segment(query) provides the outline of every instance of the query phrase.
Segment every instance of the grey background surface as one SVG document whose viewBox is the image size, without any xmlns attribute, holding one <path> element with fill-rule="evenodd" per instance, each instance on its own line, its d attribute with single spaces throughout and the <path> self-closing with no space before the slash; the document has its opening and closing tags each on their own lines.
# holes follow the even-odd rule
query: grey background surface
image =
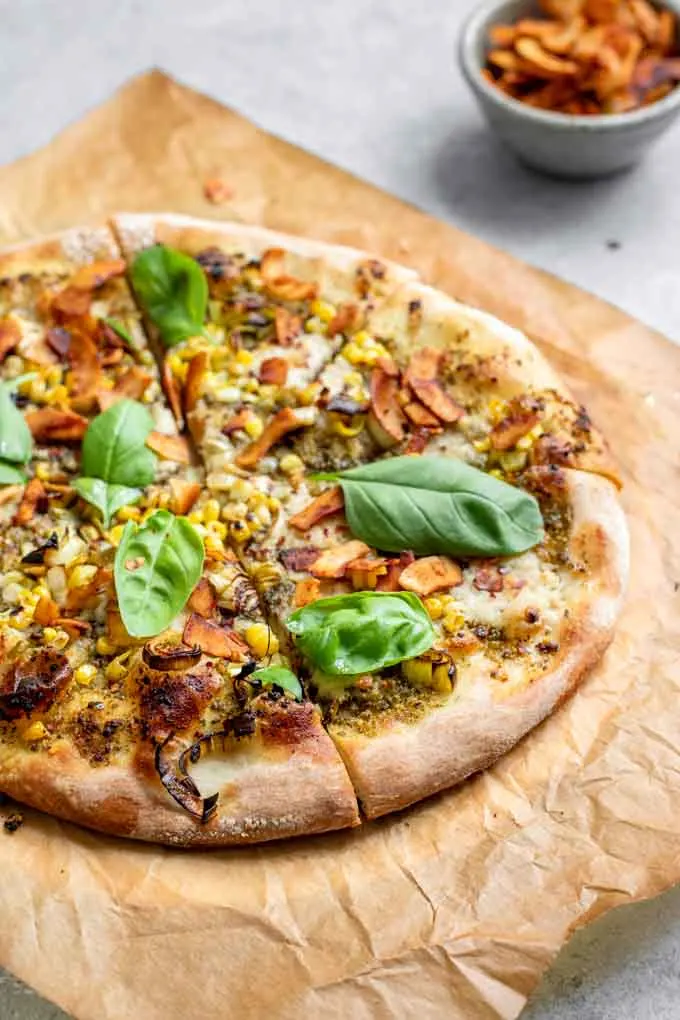
<svg viewBox="0 0 680 1020">
<path fill-rule="evenodd" d="M 454 64 L 455 38 L 472 0 L 200 0 L 68 0 L 0 0 L 0 162 L 7 162 L 43 144 L 67 124 L 104 99 L 128 77 L 155 64 L 235 108 L 264 127 L 528 261 L 586 287 L 674 338 L 680 338 L 680 289 L 678 279 L 680 125 L 653 150 L 644 164 L 625 176 L 593 184 L 566 184 L 541 178 L 523 169 L 490 138 Z M 680 887 L 650 903 L 620 909 L 576 936 L 558 959 L 525 1014 L 527 1020 L 671 1020 L 680 1017 Z M 63 1020 L 64 1014 L 0 972 L 0 1020 Z"/>
</svg>

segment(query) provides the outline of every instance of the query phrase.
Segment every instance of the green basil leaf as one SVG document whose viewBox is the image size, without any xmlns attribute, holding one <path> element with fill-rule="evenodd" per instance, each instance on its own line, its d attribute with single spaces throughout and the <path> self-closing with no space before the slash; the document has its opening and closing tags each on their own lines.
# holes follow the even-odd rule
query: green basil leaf
<svg viewBox="0 0 680 1020">
<path fill-rule="evenodd" d="M 26 481 L 26 477 L 24 473 L 13 465 L 0 461 L 0 485 L 7 485 L 22 484 Z"/>
<path fill-rule="evenodd" d="M 203 541 L 190 522 L 184 517 L 178 517 L 166 510 L 158 510 L 147 518 L 142 526 L 127 522 L 116 553 L 114 565 L 114 579 L 119 608 L 124 625 L 131 636 L 141 638 L 154 636 L 165 630 L 184 607 L 202 573 L 204 557 Z"/>
<path fill-rule="evenodd" d="M 128 399 L 120 401 L 96 417 L 89 426 L 83 439 L 81 468 L 83 476 L 101 479 L 112 484 L 136 488 L 146 486 L 154 480 L 156 467 L 156 456 L 144 443 L 155 425 L 148 410 L 140 403 Z"/>
<path fill-rule="evenodd" d="M 371 546 L 386 551 L 411 550 L 420 555 L 439 554 L 492 557 L 518 554 L 536 545 L 543 538 L 543 523 L 538 503 L 531 495 L 457 459 L 437 456 L 401 456 L 350 469 L 328 477 L 338 480 L 343 490 L 347 521 L 353 534 Z"/>
<path fill-rule="evenodd" d="M 250 675 L 249 679 L 254 680 L 259 680 L 262 685 L 266 686 L 275 685 L 293 694 L 297 701 L 301 701 L 303 696 L 302 688 L 299 680 L 291 670 L 281 666 L 269 666 L 255 671 Z"/>
<path fill-rule="evenodd" d="M 121 507 L 135 504 L 142 496 L 142 489 L 107 483 L 100 478 L 80 477 L 73 482 L 73 487 L 83 499 L 98 509 L 101 513 L 104 527 L 108 529 L 112 517 Z"/>
<path fill-rule="evenodd" d="M 330 675 L 354 675 L 374 671 L 419 655 L 431 647 L 435 638 L 435 631 L 429 616 L 417 596 L 409 592 L 390 593 L 356 592 L 351 594 L 334 596 L 317 600 L 294 612 L 287 620 L 287 625 L 301 651 L 323 672 Z"/>
<path fill-rule="evenodd" d="M 190 256 L 164 245 L 158 244 L 143 251 L 135 258 L 130 271 L 135 293 L 149 318 L 159 330 L 164 346 L 170 347 L 189 337 L 203 332 L 208 300 L 208 287 L 205 275 L 198 263 Z"/>
<path fill-rule="evenodd" d="M 138 344 L 123 324 L 118 319 L 105 317 L 103 321 L 116 335 L 122 339 L 131 351 L 138 352 L 140 348 Z"/>
<path fill-rule="evenodd" d="M 23 415 L 13 402 L 10 386 L 0 383 L 0 460 L 21 464 L 27 463 L 30 459 L 33 447 L 32 435 Z"/>
</svg>

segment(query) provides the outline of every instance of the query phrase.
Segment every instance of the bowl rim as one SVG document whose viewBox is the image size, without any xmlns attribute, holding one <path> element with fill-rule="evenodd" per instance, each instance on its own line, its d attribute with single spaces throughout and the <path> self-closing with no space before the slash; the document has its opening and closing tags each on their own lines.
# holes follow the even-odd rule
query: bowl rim
<svg viewBox="0 0 680 1020">
<path fill-rule="evenodd" d="M 481 73 L 484 64 L 475 57 L 476 46 L 485 24 L 494 12 L 506 7 L 513 0 L 486 0 L 476 4 L 465 20 L 459 35 L 458 50 L 459 63 L 465 78 L 472 89 L 481 93 L 500 108 L 513 115 L 525 117 L 529 121 L 565 130 L 574 129 L 609 132 L 655 120 L 672 111 L 680 104 L 680 83 L 666 96 L 650 105 L 633 111 L 611 114 L 580 115 L 537 109 L 508 96 L 499 89 L 488 83 Z M 660 7 L 670 9 L 680 20 L 680 2 L 665 1 Z M 525 0 L 514 0 L 517 6 L 521 6 Z"/>
</svg>

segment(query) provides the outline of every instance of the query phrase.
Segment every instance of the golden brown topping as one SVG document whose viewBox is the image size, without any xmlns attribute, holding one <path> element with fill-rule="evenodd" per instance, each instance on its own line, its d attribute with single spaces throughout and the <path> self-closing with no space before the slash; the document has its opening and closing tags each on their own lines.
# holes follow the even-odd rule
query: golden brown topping
<svg viewBox="0 0 680 1020">
<path fill-rule="evenodd" d="M 289 521 L 290 525 L 299 531 L 306 532 L 320 521 L 327 517 L 344 510 L 344 499 L 341 487 L 337 485 L 325 490 L 321 495 L 317 497 L 305 508 L 292 516 Z"/>
<path fill-rule="evenodd" d="M 446 423 L 452 423 L 456 421 L 465 413 L 463 408 L 454 402 L 443 390 L 437 380 L 436 382 L 443 355 L 442 351 L 432 347 L 423 347 L 414 352 L 409 363 L 406 375 L 406 381 L 413 391 L 420 402 L 426 406 L 437 418 Z"/>
<path fill-rule="evenodd" d="M 264 384 L 271 385 L 284 386 L 286 382 L 288 373 L 288 363 L 284 358 L 278 357 L 272 357 L 263 361 L 260 366 L 258 377 L 260 382 Z"/>
<path fill-rule="evenodd" d="M 201 487 L 199 483 L 195 482 L 188 482 L 183 479 L 175 478 L 171 478 L 169 482 L 172 494 L 172 510 L 175 514 L 184 515 L 190 511 L 196 502 L 201 492 Z"/>
<path fill-rule="evenodd" d="M 363 317 L 360 311 L 359 306 L 353 303 L 346 303 L 340 305 L 335 315 L 328 324 L 327 330 L 327 334 L 330 338 L 340 334 L 347 336 L 351 333 L 356 331 L 360 327 Z"/>
<path fill-rule="evenodd" d="M 161 381 L 162 387 L 171 409 L 179 429 L 183 428 L 184 422 L 181 391 L 177 380 L 174 376 L 167 359 L 164 359 L 161 372 Z"/>
<path fill-rule="evenodd" d="M 248 657 L 248 646 L 233 630 L 203 618 L 196 613 L 192 613 L 185 626 L 183 634 L 183 642 L 188 645 L 196 645 L 207 655 L 236 662 L 245 661 Z"/>
<path fill-rule="evenodd" d="M 306 605 L 320 597 L 320 582 L 315 578 L 308 578 L 297 582 L 294 595 L 294 604 L 297 609 Z"/>
<path fill-rule="evenodd" d="M 352 562 L 370 552 L 370 547 L 359 540 L 352 540 L 348 542 L 333 546 L 322 552 L 309 568 L 313 576 L 320 578 L 342 578 L 345 574 L 347 569 Z"/>
<path fill-rule="evenodd" d="M 504 451 L 513 448 L 519 439 L 526 435 L 539 421 L 540 417 L 536 411 L 520 409 L 513 411 L 494 426 L 490 434 L 491 445 L 495 450 Z"/>
<path fill-rule="evenodd" d="M 25 487 L 21 502 L 14 518 L 14 523 L 18 525 L 25 525 L 29 523 L 36 513 L 44 513 L 47 509 L 47 495 L 41 481 L 37 478 L 32 478 Z"/>
<path fill-rule="evenodd" d="M 300 280 L 284 272 L 286 254 L 283 249 L 273 248 L 263 253 L 260 264 L 260 272 L 266 288 L 270 295 L 277 299 L 291 301 L 301 301 L 314 298 L 317 292 L 317 285 L 313 282 Z"/>
<path fill-rule="evenodd" d="M 185 413 L 189 414 L 195 407 L 202 394 L 202 390 L 204 377 L 208 369 L 209 360 L 207 351 L 200 351 L 190 360 L 183 391 L 184 405 Z"/>
<path fill-rule="evenodd" d="M 242 408 L 227 422 L 223 425 L 221 430 L 224 435 L 229 435 L 236 431 L 243 430 L 252 417 L 252 412 L 246 408 Z"/>
<path fill-rule="evenodd" d="M 113 574 L 111 570 L 100 566 L 93 578 L 85 584 L 72 587 L 68 592 L 65 606 L 67 613 L 75 613 L 90 605 L 112 584 Z"/>
<path fill-rule="evenodd" d="M 7 355 L 14 349 L 21 339 L 21 334 L 18 322 L 12 317 L 6 316 L 0 320 L 0 364 L 4 360 Z"/>
<path fill-rule="evenodd" d="M 151 431 L 146 440 L 146 445 L 163 459 L 185 464 L 191 464 L 192 454 L 188 440 L 184 436 L 164 434 L 156 431 Z"/>
<path fill-rule="evenodd" d="M 47 444 L 76 443 L 81 441 L 88 427 L 87 419 L 72 411 L 45 407 L 26 414 L 25 418 L 33 437 L 37 442 Z"/>
<path fill-rule="evenodd" d="M 625 112 L 656 101 L 668 93 L 680 78 L 680 64 L 677 60 L 676 19 L 670 10 L 657 11 L 647 0 L 542 0 L 541 7 L 554 18 L 525 18 L 512 25 L 496 25 L 488 32 L 494 48 L 488 56 L 488 65 L 482 72 L 487 80 L 511 96 L 533 107 L 580 115 Z"/>
<path fill-rule="evenodd" d="M 461 569 L 454 561 L 444 556 L 430 556 L 415 560 L 411 565 L 403 569 L 399 577 L 399 582 L 402 588 L 412 591 L 425 598 L 437 591 L 448 589 L 462 583 L 463 577 Z"/>
<path fill-rule="evenodd" d="M 313 423 L 307 419 L 301 419 L 292 408 L 283 408 L 268 422 L 259 438 L 255 440 L 240 453 L 235 459 L 235 463 L 240 467 L 249 469 L 254 467 L 269 450 L 274 445 L 285 435 L 292 431 L 308 426 Z"/>
<path fill-rule="evenodd" d="M 206 199 L 213 204 L 222 204 L 230 200 L 234 195 L 234 189 L 228 184 L 220 178 L 215 177 L 205 180 L 203 187 L 203 192 Z"/>
<path fill-rule="evenodd" d="M 379 429 L 378 437 L 385 439 L 383 445 L 393 445 L 403 440 L 405 433 L 405 420 L 398 401 L 399 385 L 398 379 L 384 368 L 377 365 L 372 370 L 370 384 L 371 410 Z"/>
<path fill-rule="evenodd" d="M 189 599 L 187 605 L 190 610 L 205 619 L 208 619 L 212 617 L 217 607 L 217 593 L 215 587 L 208 578 L 202 577 L 198 582 Z"/>
<path fill-rule="evenodd" d="M 124 274 L 126 269 L 126 262 L 122 259 L 106 260 L 92 262 L 80 267 L 70 281 L 70 286 L 78 290 L 91 291 L 98 288 L 111 279 Z"/>
<path fill-rule="evenodd" d="M 60 614 L 59 607 L 50 596 L 43 595 L 39 600 L 35 608 L 33 618 L 35 622 L 44 627 L 53 626 Z"/>
<path fill-rule="evenodd" d="M 84 317 L 89 313 L 92 297 L 91 293 L 85 290 L 77 289 L 70 285 L 53 295 L 51 306 L 51 312 L 57 320 L 70 319 L 76 319 Z"/>
<path fill-rule="evenodd" d="M 139 366 L 132 366 L 118 379 L 112 391 L 100 391 L 98 399 L 104 411 L 103 402 L 109 401 L 108 407 L 113 402 L 126 398 L 141 401 L 149 385 L 152 381 L 152 376 Z"/>
<path fill-rule="evenodd" d="M 380 591 L 400 591 L 400 585 L 399 581 L 402 571 L 415 561 L 415 555 L 410 551 L 406 551 L 401 553 L 398 558 L 391 558 L 387 560 L 387 573 L 377 579 L 376 588 Z"/>
<path fill-rule="evenodd" d="M 72 677 L 72 671 L 65 656 L 48 650 L 42 650 L 30 658 L 22 659 L 8 666 L 0 677 L 0 718 L 11 719 L 29 716 L 36 710 L 45 711 L 50 708 L 60 692 Z"/>
<path fill-rule="evenodd" d="M 277 306 L 275 312 L 275 334 L 277 342 L 282 346 L 290 346 L 294 340 L 300 333 L 302 329 L 302 321 L 300 317 L 292 314 L 289 310 L 282 306 Z"/>
<path fill-rule="evenodd" d="M 412 423 L 418 427 L 431 429 L 440 427 L 440 421 L 418 401 L 410 401 L 403 406 L 403 411 Z"/>
<path fill-rule="evenodd" d="M 422 453 L 425 449 L 432 436 L 432 431 L 422 428 L 417 428 L 410 436 L 403 453 L 413 455 Z"/>
</svg>

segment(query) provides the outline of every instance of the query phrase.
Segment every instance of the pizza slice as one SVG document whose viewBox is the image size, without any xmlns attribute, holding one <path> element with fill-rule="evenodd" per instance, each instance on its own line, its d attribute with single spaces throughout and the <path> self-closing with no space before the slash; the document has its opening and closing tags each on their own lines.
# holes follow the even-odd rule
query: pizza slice
<svg viewBox="0 0 680 1020">
<path fill-rule="evenodd" d="M 463 779 L 493 761 L 550 712 L 600 656 L 611 637 L 626 580 L 627 545 L 625 524 L 613 484 L 598 475 L 550 466 L 529 467 L 513 486 L 451 458 L 397 457 L 341 474 L 339 486 L 324 487 L 307 506 L 293 512 L 271 541 L 246 547 L 246 564 L 252 577 L 264 579 L 262 596 L 270 618 L 312 698 L 322 706 L 326 726 L 346 764 L 364 812 L 369 818 L 398 809 Z"/>
</svg>

